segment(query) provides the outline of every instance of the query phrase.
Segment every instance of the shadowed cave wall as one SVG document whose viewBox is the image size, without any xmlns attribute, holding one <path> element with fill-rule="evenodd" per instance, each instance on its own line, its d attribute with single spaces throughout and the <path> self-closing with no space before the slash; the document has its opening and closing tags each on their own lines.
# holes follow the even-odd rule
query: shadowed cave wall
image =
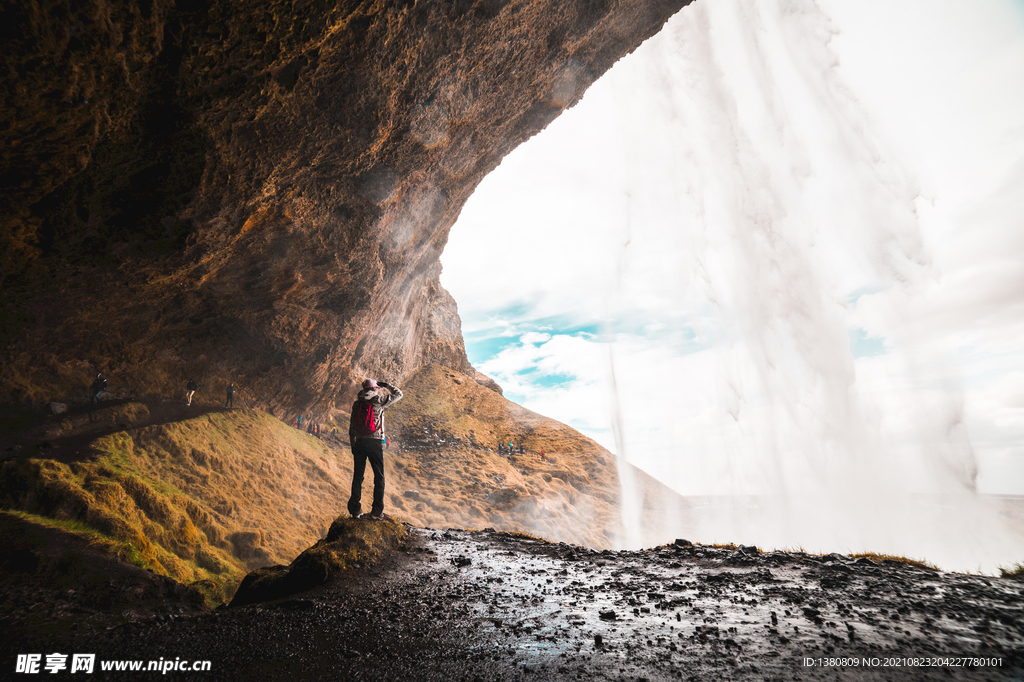
<svg viewBox="0 0 1024 682">
<path fill-rule="evenodd" d="M 105 371 L 117 395 L 167 394 L 197 375 L 210 393 L 231 379 L 241 384 L 252 407 L 327 415 L 353 398 L 353 381 L 370 374 L 398 380 L 430 361 L 470 373 L 455 303 L 439 283 L 440 255 L 459 210 L 478 183 L 508 152 L 546 126 L 619 58 L 653 34 L 687 1 L 627 0 L 277 1 L 5 2 L 0 7 L 3 42 L 0 213 L 3 345 L 0 401 L 20 403 L 77 396 L 96 371 Z"/>
</svg>

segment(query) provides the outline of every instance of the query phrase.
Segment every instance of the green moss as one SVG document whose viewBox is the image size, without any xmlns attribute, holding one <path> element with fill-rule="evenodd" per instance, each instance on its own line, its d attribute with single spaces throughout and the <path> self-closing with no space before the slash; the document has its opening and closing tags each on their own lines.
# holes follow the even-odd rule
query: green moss
<svg viewBox="0 0 1024 682">
<path fill-rule="evenodd" d="M 111 541 L 111 539 L 85 524 L 79 521 L 70 519 L 54 519 L 15 510 L 0 511 L 1 514 L 19 518 L 46 527 L 59 529 L 79 536 L 89 540 L 104 541 Z"/>
<path fill-rule="evenodd" d="M 65 524 L 105 539 L 107 550 L 134 564 L 201 590 L 211 605 L 230 596 L 247 571 L 277 554 L 293 557 L 311 542 L 300 537 L 282 540 L 281 533 L 301 534 L 306 530 L 289 515 L 274 509 L 253 508 L 265 503 L 253 495 L 252 483 L 273 489 L 282 453 L 319 481 L 331 480 L 338 456 L 323 443 L 285 425 L 270 415 L 243 409 L 186 420 L 105 435 L 91 442 L 86 459 L 69 463 L 45 459 L 10 460 L 0 464 L 0 507 Z M 362 539 L 367 546 L 347 555 L 336 547 L 319 562 L 340 571 L 374 551 L 376 541 L 372 535 Z M 241 547 L 231 537 L 252 528 L 252 519 L 263 519 L 275 539 Z M 121 418 L 136 419 L 143 413 L 125 403 Z M 248 508 L 256 513 L 238 522 L 232 511 Z M 295 484 L 302 485 L 302 472 L 297 472 Z"/>
<path fill-rule="evenodd" d="M 1024 580 L 1024 563 L 1019 563 L 1006 567 L 999 566 L 1000 575 L 1005 578 L 1009 578 L 1019 580 Z"/>
<path fill-rule="evenodd" d="M 231 602 L 231 606 L 240 606 L 277 599 L 316 587 L 359 565 L 372 565 L 407 540 L 408 532 L 401 520 L 390 518 L 378 521 L 353 519 L 343 515 L 333 522 L 326 537 L 302 553 L 288 566 L 261 567 L 246 576 Z"/>
<path fill-rule="evenodd" d="M 118 433 L 95 441 L 99 459 L 70 465 L 49 460 L 6 461 L 0 468 L 0 500 L 11 513 L 23 514 L 34 521 L 80 534 L 87 533 L 92 544 L 133 564 L 188 584 L 207 580 L 213 587 L 203 591 L 211 599 L 221 594 L 217 603 L 233 590 L 245 572 L 242 563 L 208 541 L 208 537 L 195 526 L 188 513 L 188 506 L 196 507 L 184 494 L 164 482 L 146 478 L 132 460 L 133 444 L 128 434 Z"/>
<path fill-rule="evenodd" d="M 139 551 L 133 544 L 124 542 L 101 532 L 83 522 L 72 519 L 55 519 L 19 511 L 0 511 L 2 514 L 16 517 L 34 524 L 63 531 L 87 540 L 92 547 L 119 557 L 125 561 L 143 569 L 152 570 L 153 566 Z"/>
</svg>

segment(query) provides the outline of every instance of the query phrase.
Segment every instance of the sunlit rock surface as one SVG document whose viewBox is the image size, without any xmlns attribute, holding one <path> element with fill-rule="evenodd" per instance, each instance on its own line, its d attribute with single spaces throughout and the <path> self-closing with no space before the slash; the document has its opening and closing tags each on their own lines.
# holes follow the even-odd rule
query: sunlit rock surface
<svg viewBox="0 0 1024 682">
<path fill-rule="evenodd" d="M 439 285 L 439 260 L 449 229 L 474 187 L 511 150 L 576 102 L 592 81 L 659 28 L 686 0 L 379 2 L 178 2 L 115 3 L 95 0 L 87 3 L 33 2 L 5 6 L 0 141 L 0 266 L 3 278 L 4 400 L 28 401 L 79 397 L 96 371 L 108 372 L 112 393 L 126 396 L 169 392 L 196 373 L 210 392 L 239 381 L 255 407 L 326 414 L 351 399 L 352 380 L 370 373 L 398 379 L 428 361 L 469 373 L 455 302 Z"/>
</svg>

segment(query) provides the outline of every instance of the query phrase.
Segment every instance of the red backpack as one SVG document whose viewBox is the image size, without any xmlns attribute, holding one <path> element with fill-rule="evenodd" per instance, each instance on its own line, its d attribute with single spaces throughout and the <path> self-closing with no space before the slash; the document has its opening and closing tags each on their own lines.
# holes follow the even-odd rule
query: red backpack
<svg viewBox="0 0 1024 682">
<path fill-rule="evenodd" d="M 369 401 L 356 401 L 353 405 L 351 419 L 351 425 L 356 437 L 367 437 L 372 435 L 376 429 L 375 418 L 373 404 Z"/>
</svg>

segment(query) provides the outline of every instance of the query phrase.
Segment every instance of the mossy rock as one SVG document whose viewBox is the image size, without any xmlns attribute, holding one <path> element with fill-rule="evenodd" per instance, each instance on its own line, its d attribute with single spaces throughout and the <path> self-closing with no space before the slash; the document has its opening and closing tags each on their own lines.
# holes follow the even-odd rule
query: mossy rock
<svg viewBox="0 0 1024 682">
<path fill-rule="evenodd" d="M 260 568 L 248 574 L 242 581 L 230 605 L 241 606 L 278 599 L 308 590 L 331 581 L 357 564 L 370 565 L 393 552 L 406 540 L 408 532 L 404 524 L 393 518 L 378 520 L 359 520 L 344 516 L 333 521 L 326 537 L 302 553 L 288 566 L 280 565 Z"/>
<path fill-rule="evenodd" d="M 232 606 L 241 606 L 268 601 L 284 597 L 295 592 L 289 577 L 289 566 L 276 565 L 257 569 L 251 572 L 243 579 L 230 604 Z"/>
</svg>

